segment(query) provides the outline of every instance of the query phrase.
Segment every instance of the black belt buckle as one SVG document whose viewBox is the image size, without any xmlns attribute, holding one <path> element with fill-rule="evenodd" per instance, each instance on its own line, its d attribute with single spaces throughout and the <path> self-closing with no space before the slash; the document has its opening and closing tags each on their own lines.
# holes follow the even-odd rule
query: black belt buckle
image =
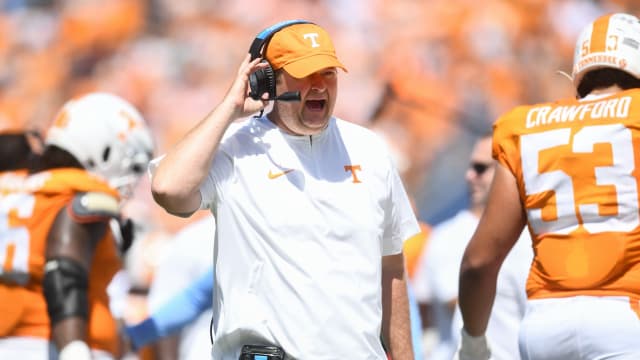
<svg viewBox="0 0 640 360">
<path fill-rule="evenodd" d="M 244 345 L 241 350 L 241 352 L 239 360 L 284 360 L 285 355 L 283 349 L 276 346 L 258 345 Z"/>
</svg>

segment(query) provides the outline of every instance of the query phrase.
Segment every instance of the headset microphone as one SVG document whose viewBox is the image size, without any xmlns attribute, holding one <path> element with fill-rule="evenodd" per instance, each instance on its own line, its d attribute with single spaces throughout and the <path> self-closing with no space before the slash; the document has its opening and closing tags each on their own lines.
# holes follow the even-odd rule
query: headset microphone
<svg viewBox="0 0 640 360">
<path fill-rule="evenodd" d="M 294 92 L 285 92 L 278 96 L 277 96 L 271 100 L 282 101 L 300 101 L 301 99 L 300 91 L 296 91 Z"/>
</svg>

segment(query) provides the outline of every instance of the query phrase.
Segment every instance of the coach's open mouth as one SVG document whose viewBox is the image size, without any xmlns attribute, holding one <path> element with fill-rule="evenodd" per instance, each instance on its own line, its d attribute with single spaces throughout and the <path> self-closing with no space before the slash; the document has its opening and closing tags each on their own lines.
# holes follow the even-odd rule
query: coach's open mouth
<svg viewBox="0 0 640 360">
<path fill-rule="evenodd" d="M 325 108 L 326 100 L 306 100 L 305 102 L 305 106 L 308 110 L 313 111 L 321 111 Z"/>
</svg>

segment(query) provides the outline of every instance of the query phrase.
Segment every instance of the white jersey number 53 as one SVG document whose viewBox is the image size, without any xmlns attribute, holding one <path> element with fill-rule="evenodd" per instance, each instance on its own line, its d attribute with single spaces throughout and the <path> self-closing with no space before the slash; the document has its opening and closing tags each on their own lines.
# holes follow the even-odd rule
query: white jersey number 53
<svg viewBox="0 0 640 360">
<path fill-rule="evenodd" d="M 548 191 L 554 191 L 556 199 L 556 220 L 546 220 L 542 219 L 542 209 L 527 209 L 529 222 L 536 234 L 552 233 L 564 235 L 576 230 L 581 222 L 588 233 L 595 233 L 607 231 L 626 232 L 636 228 L 639 224 L 637 179 L 632 174 L 635 168 L 634 154 L 631 131 L 621 124 L 585 126 L 571 138 L 571 129 L 559 129 L 521 136 L 521 149 L 522 167 L 526 196 Z M 611 145 L 612 165 L 594 167 L 596 184 L 614 186 L 616 194 L 617 214 L 600 216 L 598 203 L 583 203 L 577 206 L 574 199 L 574 182 L 571 176 L 561 170 L 556 170 L 540 172 L 539 155 L 542 150 L 562 145 L 570 144 L 573 153 L 592 153 L 594 145 L 599 143 L 606 143 Z"/>
</svg>

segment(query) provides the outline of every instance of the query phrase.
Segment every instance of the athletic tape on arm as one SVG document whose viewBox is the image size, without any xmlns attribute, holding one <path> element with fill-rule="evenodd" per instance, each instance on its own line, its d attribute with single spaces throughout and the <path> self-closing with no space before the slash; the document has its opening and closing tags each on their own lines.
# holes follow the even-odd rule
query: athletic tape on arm
<svg viewBox="0 0 640 360">
<path fill-rule="evenodd" d="M 115 218 L 119 217 L 119 200 L 114 196 L 105 193 L 97 192 L 79 193 L 74 197 L 69 208 L 69 213 L 74 220 L 80 223 L 86 223 L 106 220 L 110 218 Z"/>
</svg>

